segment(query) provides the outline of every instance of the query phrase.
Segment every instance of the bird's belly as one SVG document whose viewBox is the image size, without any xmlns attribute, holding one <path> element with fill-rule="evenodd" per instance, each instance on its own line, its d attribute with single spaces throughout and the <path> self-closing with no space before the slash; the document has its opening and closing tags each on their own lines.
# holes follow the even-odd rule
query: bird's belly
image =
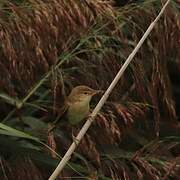
<svg viewBox="0 0 180 180">
<path fill-rule="evenodd" d="M 87 104 L 86 106 L 77 104 L 78 105 L 70 106 L 67 112 L 67 115 L 69 123 L 73 125 L 77 124 L 85 118 L 88 114 L 89 110 L 89 106 Z"/>
</svg>

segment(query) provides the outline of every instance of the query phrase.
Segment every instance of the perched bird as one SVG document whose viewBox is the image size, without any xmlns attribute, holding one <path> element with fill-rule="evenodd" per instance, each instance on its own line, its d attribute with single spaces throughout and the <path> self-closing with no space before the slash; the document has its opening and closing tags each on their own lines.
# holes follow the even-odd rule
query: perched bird
<svg viewBox="0 0 180 180">
<path fill-rule="evenodd" d="M 66 119 L 71 125 L 75 125 L 82 121 L 88 114 L 90 110 L 90 102 L 92 98 L 95 94 L 103 92 L 104 91 L 99 90 L 95 90 L 89 87 L 84 85 L 82 85 L 74 87 L 68 97 L 66 97 L 64 104 L 64 106 L 60 109 L 59 110 L 59 115 L 55 121 L 54 122 L 55 125 L 59 120 L 60 119 Z"/>
<path fill-rule="evenodd" d="M 54 145 L 55 143 L 53 130 L 56 128 L 56 123 L 60 122 L 61 127 L 65 128 L 69 128 L 69 126 L 62 126 L 64 125 L 68 122 L 71 126 L 76 125 L 82 121 L 89 113 L 90 109 L 90 102 L 93 96 L 98 93 L 102 92 L 104 91 L 99 90 L 95 90 L 87 86 L 81 85 L 82 86 L 77 86 L 74 88 L 72 90 L 68 97 L 65 98 L 65 100 L 64 104 L 62 108 L 58 109 L 58 115 L 56 119 L 53 123 L 49 123 L 48 130 L 48 143 L 50 147 L 54 148 Z M 60 136 L 60 134 L 58 134 L 58 138 L 61 138 L 61 142 L 65 148 L 69 146 L 68 140 L 63 136 Z M 51 152 L 54 157 L 57 156 L 53 153 L 55 152 Z M 72 131 L 72 137 L 74 138 L 73 132 L 73 128 Z M 65 123 L 65 124 L 63 123 L 64 121 Z"/>
<path fill-rule="evenodd" d="M 74 88 L 73 88 L 71 92 L 67 98 L 66 104 L 67 108 L 66 116 L 68 120 L 68 122 L 72 125 L 78 124 L 80 122 L 88 115 L 90 108 L 90 102 L 93 96 L 98 93 L 103 92 L 100 90 L 95 90 L 87 86 L 81 85 L 82 86 L 78 86 Z"/>
</svg>

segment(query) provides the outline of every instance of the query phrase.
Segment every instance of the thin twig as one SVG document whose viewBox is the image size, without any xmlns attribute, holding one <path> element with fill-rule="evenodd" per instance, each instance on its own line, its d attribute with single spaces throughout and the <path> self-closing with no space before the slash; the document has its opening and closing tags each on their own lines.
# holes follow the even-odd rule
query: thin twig
<svg viewBox="0 0 180 180">
<path fill-rule="evenodd" d="M 0 163 L 3 175 L 4 175 L 4 179 L 7 180 L 8 180 L 7 174 L 6 173 L 5 168 L 3 164 L 2 158 L 0 156 Z"/>
<path fill-rule="evenodd" d="M 157 22 L 160 18 L 168 4 L 169 4 L 170 0 L 167 0 L 166 4 L 164 5 L 159 14 L 156 18 L 150 25 L 142 37 L 133 51 L 129 56 L 121 68 L 112 82 L 100 100 L 91 114 L 91 115 L 86 122 L 80 131 L 75 139 L 75 140 L 71 145 L 66 153 L 58 165 L 55 170 L 50 177 L 49 180 L 55 180 L 62 170 L 71 157 L 71 156 L 89 128 L 91 124 L 95 118 L 97 114 L 100 110 L 108 98 L 113 89 L 118 82 L 121 77 L 128 66 L 137 52 L 144 42 Z"/>
</svg>

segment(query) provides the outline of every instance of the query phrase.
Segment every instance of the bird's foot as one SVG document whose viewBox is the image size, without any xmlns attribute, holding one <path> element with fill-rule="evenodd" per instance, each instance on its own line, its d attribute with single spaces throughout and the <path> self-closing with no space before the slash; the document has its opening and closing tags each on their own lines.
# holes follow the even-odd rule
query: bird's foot
<svg viewBox="0 0 180 180">
<path fill-rule="evenodd" d="M 56 127 L 57 126 L 53 123 L 49 123 L 48 126 L 48 133 L 49 135 L 52 131 L 53 133 L 53 131 Z"/>
<path fill-rule="evenodd" d="M 78 145 L 80 141 L 75 137 L 77 136 L 74 136 L 73 131 L 72 129 L 72 139 L 76 146 Z"/>
<path fill-rule="evenodd" d="M 80 141 L 74 136 L 75 137 L 71 137 L 73 138 L 73 142 L 74 142 L 76 146 L 78 145 Z"/>
</svg>

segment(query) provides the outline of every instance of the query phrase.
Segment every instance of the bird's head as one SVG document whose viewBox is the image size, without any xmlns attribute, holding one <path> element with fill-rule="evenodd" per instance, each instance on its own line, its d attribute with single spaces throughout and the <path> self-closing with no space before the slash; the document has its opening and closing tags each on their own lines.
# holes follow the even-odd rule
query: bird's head
<svg viewBox="0 0 180 180">
<path fill-rule="evenodd" d="M 69 102 L 71 103 L 81 101 L 91 102 L 90 101 L 92 97 L 93 96 L 98 93 L 103 92 L 100 90 L 95 90 L 87 86 L 81 85 L 82 86 L 77 86 L 74 88 L 72 90 L 69 96 L 68 97 Z"/>
</svg>

